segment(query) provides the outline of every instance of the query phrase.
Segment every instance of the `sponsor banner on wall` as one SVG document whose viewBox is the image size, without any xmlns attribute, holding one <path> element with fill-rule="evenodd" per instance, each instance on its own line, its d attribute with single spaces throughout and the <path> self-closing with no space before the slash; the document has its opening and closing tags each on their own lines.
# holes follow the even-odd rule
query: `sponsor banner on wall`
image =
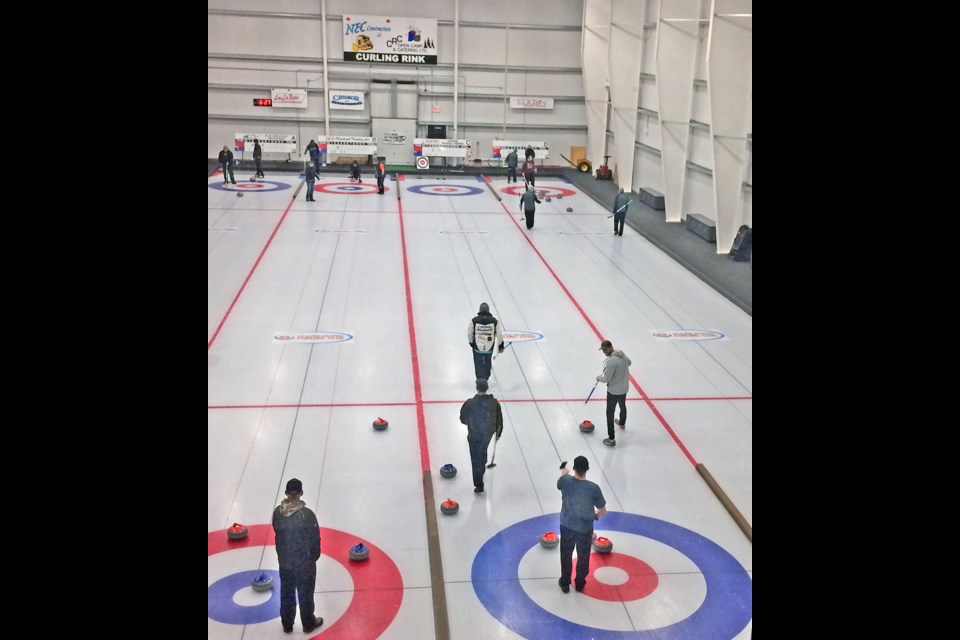
<svg viewBox="0 0 960 640">
<path fill-rule="evenodd" d="M 438 24 L 437 19 L 373 16 L 351 14 L 342 17 L 343 33 L 343 60 L 350 61 L 418 65 L 428 64 L 437 65 L 437 46 Z"/>
<path fill-rule="evenodd" d="M 535 160 L 545 159 L 549 158 L 549 143 L 546 141 L 520 141 L 492 140 L 492 157 L 497 158 L 505 158 L 509 154 L 511 150 L 517 150 L 519 162 L 524 162 L 524 151 L 529 145 L 535 152 Z"/>
<path fill-rule="evenodd" d="M 424 156 L 431 157 L 459 157 L 463 158 L 467 157 L 470 147 L 470 141 L 465 139 L 414 138 L 414 157 Z"/>
<path fill-rule="evenodd" d="M 247 152 L 252 153 L 254 148 L 254 140 L 259 140 L 263 153 L 297 153 L 298 147 L 297 136 L 293 134 L 241 133 L 235 133 L 235 142 L 234 151 Z"/>
<path fill-rule="evenodd" d="M 377 142 L 375 137 L 347 136 L 329 136 L 319 135 L 315 138 L 321 151 L 327 153 L 337 155 L 369 155 L 377 153 Z"/>
<path fill-rule="evenodd" d="M 517 109 L 554 109 L 554 98 L 536 97 L 510 97 L 510 107 Z"/>
<path fill-rule="evenodd" d="M 364 93 L 350 90 L 332 89 L 329 90 L 330 109 L 359 110 L 364 110 Z"/>
<path fill-rule="evenodd" d="M 302 89 L 271 89 L 272 106 L 276 108 L 300 108 L 305 109 L 308 107 L 307 96 L 307 91 Z"/>
</svg>

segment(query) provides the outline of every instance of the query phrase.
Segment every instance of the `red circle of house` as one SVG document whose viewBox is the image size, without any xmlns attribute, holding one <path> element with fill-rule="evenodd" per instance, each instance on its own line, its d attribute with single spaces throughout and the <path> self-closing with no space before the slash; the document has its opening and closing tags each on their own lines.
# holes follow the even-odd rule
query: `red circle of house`
<svg viewBox="0 0 960 640">
<path fill-rule="evenodd" d="M 362 542 L 370 551 L 369 559 L 362 563 L 350 562 L 349 549 L 357 540 L 356 536 L 338 530 L 320 527 L 323 554 L 339 563 L 347 570 L 353 580 L 354 594 L 345 612 L 329 628 L 325 625 L 322 632 L 323 640 L 366 640 L 380 636 L 392 622 L 399 611 L 404 591 L 402 577 L 396 565 L 387 554 L 366 540 Z M 240 548 L 275 545 L 275 534 L 271 524 L 248 525 L 249 533 L 244 539 L 232 540 L 225 535 L 226 529 L 208 532 L 208 556 Z M 320 632 L 309 638 L 320 637 Z"/>
<path fill-rule="evenodd" d="M 338 182 L 336 183 L 319 183 L 315 185 L 314 191 L 317 192 L 341 195 L 370 195 L 378 192 L 376 184 L 354 183 L 346 183 Z M 335 187 L 352 187 L 349 189 L 339 189 Z M 385 191 L 389 190 L 385 185 Z"/>
<path fill-rule="evenodd" d="M 626 572 L 629 577 L 625 583 L 616 585 L 608 584 L 598 581 L 595 576 L 587 581 L 583 590 L 583 594 L 597 599 L 614 602 L 624 602 L 640 599 L 647 596 L 657 588 L 659 581 L 656 571 L 646 563 L 635 557 L 613 552 L 601 554 L 592 551 L 590 561 L 590 571 L 587 576 L 592 575 L 596 569 L 604 567 L 616 567 Z"/>
<path fill-rule="evenodd" d="M 566 188 L 551 186 L 534 186 L 534 190 L 540 198 L 540 192 L 544 192 L 544 197 L 556 197 L 557 195 L 568 196 L 577 195 L 577 192 Z M 501 191 L 510 195 L 521 196 L 526 191 L 526 187 L 517 186 L 504 187 Z"/>
</svg>

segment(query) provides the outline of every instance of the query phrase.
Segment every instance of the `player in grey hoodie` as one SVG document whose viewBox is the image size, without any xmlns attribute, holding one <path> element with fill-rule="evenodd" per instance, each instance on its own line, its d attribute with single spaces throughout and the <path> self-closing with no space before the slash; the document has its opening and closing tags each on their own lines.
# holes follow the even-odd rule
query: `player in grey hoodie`
<svg viewBox="0 0 960 640">
<path fill-rule="evenodd" d="M 623 351 L 615 350 L 609 340 L 604 340 L 601 344 L 600 348 L 608 358 L 604 364 L 603 374 L 597 376 L 595 380 L 607 383 L 607 396 L 606 415 L 608 434 L 608 438 L 603 440 L 604 445 L 616 446 L 614 427 L 614 415 L 617 404 L 620 408 L 620 417 L 616 423 L 621 429 L 625 429 L 625 423 L 627 415 L 625 400 L 629 385 L 629 367 L 632 363 Z"/>
</svg>

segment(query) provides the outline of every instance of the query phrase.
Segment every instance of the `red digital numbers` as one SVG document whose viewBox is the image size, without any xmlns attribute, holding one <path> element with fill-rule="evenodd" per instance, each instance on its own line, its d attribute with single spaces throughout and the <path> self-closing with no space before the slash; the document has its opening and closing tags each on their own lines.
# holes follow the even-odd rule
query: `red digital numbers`
<svg viewBox="0 0 960 640">
<path fill-rule="evenodd" d="M 263 98 L 261 99 L 253 99 L 253 106 L 257 106 L 272 107 L 272 99 Z"/>
</svg>

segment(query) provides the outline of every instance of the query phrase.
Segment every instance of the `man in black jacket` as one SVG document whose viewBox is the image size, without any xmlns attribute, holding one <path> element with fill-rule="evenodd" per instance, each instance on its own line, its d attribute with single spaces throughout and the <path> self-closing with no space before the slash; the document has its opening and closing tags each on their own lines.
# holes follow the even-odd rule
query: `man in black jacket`
<svg viewBox="0 0 960 640">
<path fill-rule="evenodd" d="M 227 145 L 224 145 L 218 156 L 218 162 L 220 163 L 223 175 L 224 184 L 227 184 L 228 176 L 229 173 L 229 180 L 232 184 L 236 185 L 233 169 L 234 155 Z"/>
<path fill-rule="evenodd" d="M 500 353 L 504 351 L 503 337 L 499 322 L 489 311 L 488 303 L 481 303 L 478 314 L 469 322 L 467 336 L 468 342 L 472 348 L 475 368 L 475 379 L 488 379 L 491 373 L 493 350 L 498 347 Z"/>
<path fill-rule="evenodd" d="M 476 380 L 477 394 L 463 403 L 460 412 L 460 422 L 468 426 L 468 433 L 467 437 L 471 459 L 475 494 L 484 491 L 483 477 L 485 472 L 488 447 L 493 435 L 498 441 L 502 435 L 503 427 L 502 410 L 498 401 L 491 395 L 487 394 L 488 386 L 486 378 L 480 378 Z"/>
<path fill-rule="evenodd" d="M 304 632 L 309 633 L 323 624 L 323 618 L 314 616 L 314 595 L 317 573 L 316 564 L 321 554 L 321 543 L 319 527 L 316 516 L 301 499 L 303 492 L 301 480 L 295 478 L 288 481 L 286 487 L 286 498 L 276 508 L 273 514 L 272 523 L 275 534 L 280 576 L 280 615 L 284 633 L 292 633 L 298 603 Z"/>
</svg>

